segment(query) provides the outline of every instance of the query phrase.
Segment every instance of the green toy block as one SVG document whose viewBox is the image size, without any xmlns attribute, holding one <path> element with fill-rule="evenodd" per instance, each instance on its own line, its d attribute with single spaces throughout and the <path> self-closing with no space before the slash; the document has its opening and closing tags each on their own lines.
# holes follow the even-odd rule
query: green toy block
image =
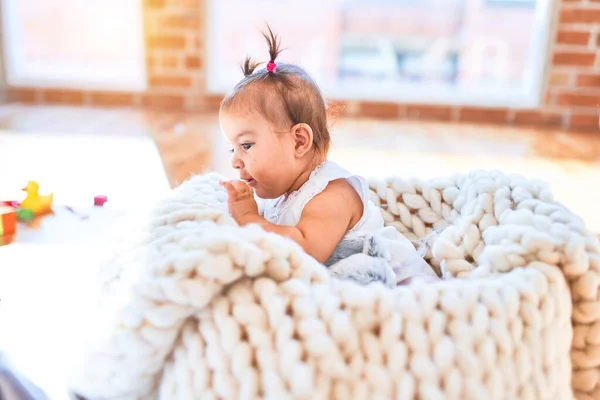
<svg viewBox="0 0 600 400">
<path fill-rule="evenodd" d="M 28 209 L 18 209 L 17 212 L 17 219 L 22 222 L 27 222 L 32 220 L 34 216 L 33 211 Z"/>
</svg>

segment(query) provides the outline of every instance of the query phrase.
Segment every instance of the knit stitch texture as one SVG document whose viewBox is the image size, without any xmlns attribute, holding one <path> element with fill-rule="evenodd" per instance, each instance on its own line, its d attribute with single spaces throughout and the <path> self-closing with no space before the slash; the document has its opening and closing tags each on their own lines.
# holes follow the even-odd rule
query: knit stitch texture
<svg viewBox="0 0 600 400">
<path fill-rule="evenodd" d="M 336 278 L 292 241 L 253 226 L 239 227 L 227 212 L 226 196 L 215 173 L 195 176 L 154 207 L 146 224 L 135 234 L 131 231 L 132 244 L 120 251 L 106 268 L 115 276 L 104 296 L 102 328 L 84 356 L 82 367 L 72 383 L 73 390 L 89 399 L 415 399 L 600 399 L 600 244 L 576 215 L 554 200 L 546 184 L 495 171 L 480 171 L 431 180 L 393 178 L 370 181 L 372 200 L 379 206 L 387 224 L 397 228 L 416 245 L 425 239 L 429 245 L 425 257 L 444 279 L 440 282 L 388 288 L 378 283 L 365 286 Z"/>
</svg>

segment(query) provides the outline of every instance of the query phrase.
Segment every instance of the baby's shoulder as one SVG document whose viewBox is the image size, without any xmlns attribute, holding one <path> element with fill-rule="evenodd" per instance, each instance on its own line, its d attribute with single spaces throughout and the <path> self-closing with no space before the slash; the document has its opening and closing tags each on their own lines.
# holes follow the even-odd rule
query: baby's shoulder
<svg viewBox="0 0 600 400">
<path fill-rule="evenodd" d="M 358 194 L 355 189 L 346 178 L 333 179 L 335 180 L 330 181 L 323 191 L 323 193 L 328 193 L 332 195 L 350 195 L 354 194 L 354 196 L 360 200 Z"/>
<path fill-rule="evenodd" d="M 361 198 L 353 186 L 349 183 L 347 179 L 341 178 L 330 181 L 322 192 L 313 198 L 306 206 L 306 210 L 311 213 L 325 213 L 335 209 L 337 213 L 347 214 L 351 222 L 356 223 L 361 217 L 363 212 L 364 206 Z"/>
</svg>

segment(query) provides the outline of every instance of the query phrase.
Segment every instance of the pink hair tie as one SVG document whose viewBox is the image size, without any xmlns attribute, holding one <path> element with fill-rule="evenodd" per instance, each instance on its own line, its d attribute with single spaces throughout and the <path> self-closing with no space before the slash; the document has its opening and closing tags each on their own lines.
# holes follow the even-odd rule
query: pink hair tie
<svg viewBox="0 0 600 400">
<path fill-rule="evenodd" d="M 276 63 L 275 63 L 271 61 L 267 63 L 267 71 L 271 73 L 276 71 L 276 67 L 277 67 Z"/>
</svg>

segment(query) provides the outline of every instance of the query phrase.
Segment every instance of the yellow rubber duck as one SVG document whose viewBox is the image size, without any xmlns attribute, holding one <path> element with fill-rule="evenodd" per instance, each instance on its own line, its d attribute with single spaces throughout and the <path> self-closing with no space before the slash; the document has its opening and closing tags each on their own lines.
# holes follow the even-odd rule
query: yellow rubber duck
<svg viewBox="0 0 600 400">
<path fill-rule="evenodd" d="M 23 209 L 28 209 L 32 211 L 35 215 L 39 215 L 44 214 L 50 212 L 53 200 L 53 192 L 47 195 L 41 196 L 38 192 L 39 188 L 39 184 L 34 181 L 29 181 L 25 187 L 22 190 L 26 192 L 27 194 L 26 198 L 20 203 L 19 207 Z"/>
</svg>

